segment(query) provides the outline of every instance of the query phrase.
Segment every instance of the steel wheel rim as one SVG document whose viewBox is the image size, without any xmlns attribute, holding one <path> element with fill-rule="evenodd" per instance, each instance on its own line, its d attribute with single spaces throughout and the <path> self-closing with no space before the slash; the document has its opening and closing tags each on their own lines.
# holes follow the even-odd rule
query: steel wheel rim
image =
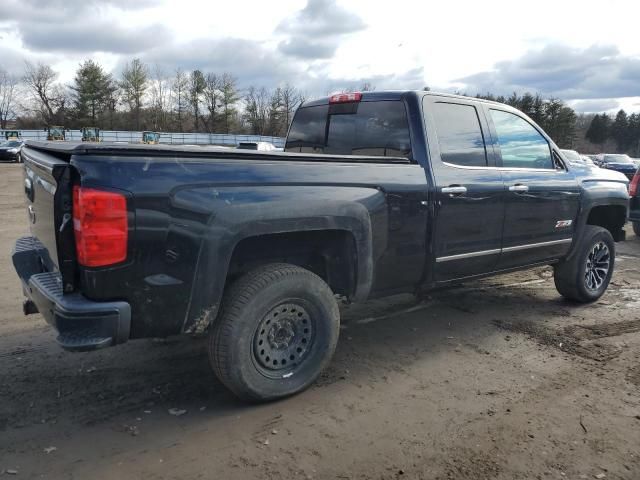
<svg viewBox="0 0 640 480">
<path fill-rule="evenodd" d="M 587 255 L 585 274 L 585 284 L 586 288 L 592 291 L 600 289 L 604 283 L 609 273 L 611 257 L 608 246 L 604 242 L 600 241 L 594 245 Z"/>
<path fill-rule="evenodd" d="M 255 332 L 253 340 L 253 355 L 255 364 L 265 376 L 277 378 L 288 378 L 309 356 L 315 340 L 315 323 L 307 310 L 299 302 L 289 301 L 280 304 L 273 308 L 262 318 Z"/>
</svg>

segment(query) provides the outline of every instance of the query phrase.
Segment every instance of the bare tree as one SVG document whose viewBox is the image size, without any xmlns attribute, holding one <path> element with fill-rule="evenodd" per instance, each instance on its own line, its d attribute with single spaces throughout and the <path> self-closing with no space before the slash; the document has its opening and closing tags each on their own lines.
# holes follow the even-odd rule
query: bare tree
<svg viewBox="0 0 640 480">
<path fill-rule="evenodd" d="M 24 80 L 25 85 L 30 92 L 36 105 L 35 109 L 42 117 L 45 122 L 49 124 L 57 119 L 59 110 L 64 109 L 65 99 L 63 88 L 55 82 L 58 75 L 50 66 L 42 63 L 34 64 L 26 62 Z"/>
<path fill-rule="evenodd" d="M 250 86 L 245 97 L 245 108 L 244 117 L 247 124 L 249 125 L 251 133 L 255 135 L 264 135 L 267 127 L 270 102 L 270 96 L 268 91 L 264 87 L 257 89 L 256 87 Z"/>
<path fill-rule="evenodd" d="M 120 82 L 120 86 L 122 90 L 124 101 L 128 104 L 130 112 L 135 115 L 136 129 L 140 130 L 140 113 L 143 105 L 144 95 L 148 87 L 148 75 L 149 77 L 148 67 L 138 59 L 134 58 L 131 62 L 126 64 L 122 74 L 122 78 Z"/>
<path fill-rule="evenodd" d="M 294 112 L 297 108 L 304 100 L 303 95 L 299 91 L 299 90 L 287 83 L 281 90 L 283 112 L 284 114 L 284 124 L 285 134 L 288 129 L 292 120 Z"/>
<path fill-rule="evenodd" d="M 169 87 L 167 78 L 163 70 L 156 64 L 151 75 L 150 86 L 151 104 L 152 122 L 154 130 L 160 130 L 162 131 L 167 129 L 167 107 L 169 100 Z"/>
<path fill-rule="evenodd" d="M 188 79 L 185 73 L 181 69 L 177 69 L 171 86 L 172 95 L 172 99 L 174 107 L 174 111 L 177 117 L 178 130 L 183 133 L 184 127 L 183 117 L 188 105 L 187 100 Z"/>
<path fill-rule="evenodd" d="M 204 100 L 209 113 L 209 117 L 207 122 L 209 133 L 215 133 L 218 113 L 217 111 L 222 95 L 221 89 L 222 85 L 222 78 L 217 75 L 212 73 L 208 73 L 205 78 Z"/>
<path fill-rule="evenodd" d="M 276 136 L 280 135 L 283 126 L 282 124 L 284 116 L 282 94 L 282 90 L 279 86 L 270 94 L 267 118 L 267 124 L 265 133 L 269 135 Z"/>
<path fill-rule="evenodd" d="M 0 128 L 4 129 L 7 128 L 7 123 L 10 117 L 14 117 L 15 113 L 16 89 L 18 81 L 16 77 L 11 75 L 0 69 Z"/>
</svg>

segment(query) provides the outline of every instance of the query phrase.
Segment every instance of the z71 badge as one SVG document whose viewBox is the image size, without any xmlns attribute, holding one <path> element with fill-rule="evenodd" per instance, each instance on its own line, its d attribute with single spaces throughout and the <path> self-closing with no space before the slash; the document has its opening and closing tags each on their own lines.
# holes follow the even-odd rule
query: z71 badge
<svg viewBox="0 0 640 480">
<path fill-rule="evenodd" d="M 561 220 L 556 222 L 555 228 L 563 228 L 571 226 L 572 222 L 572 220 Z"/>
</svg>

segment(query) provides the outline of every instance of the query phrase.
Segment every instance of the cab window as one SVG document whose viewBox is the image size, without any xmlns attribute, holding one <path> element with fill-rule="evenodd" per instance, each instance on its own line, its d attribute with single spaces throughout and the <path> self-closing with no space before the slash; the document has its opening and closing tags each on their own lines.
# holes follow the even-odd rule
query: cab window
<svg viewBox="0 0 640 480">
<path fill-rule="evenodd" d="M 487 158 L 484 138 L 476 108 L 470 105 L 439 102 L 432 105 L 432 112 L 442 161 L 451 164 L 463 166 L 487 167 Z"/>
<path fill-rule="evenodd" d="M 529 123 L 522 118 L 512 113 L 500 110 L 490 109 L 490 114 L 493 121 L 497 137 L 497 141 L 501 155 L 503 167 L 516 168 L 553 169 L 554 165 L 549 144 L 545 138 Z"/>
</svg>

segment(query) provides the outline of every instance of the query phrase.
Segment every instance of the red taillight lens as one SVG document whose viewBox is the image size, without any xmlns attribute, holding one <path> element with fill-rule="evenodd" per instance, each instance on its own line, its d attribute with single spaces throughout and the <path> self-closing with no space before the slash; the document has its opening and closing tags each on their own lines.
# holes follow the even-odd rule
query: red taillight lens
<svg viewBox="0 0 640 480">
<path fill-rule="evenodd" d="M 351 93 L 344 93 L 331 95 L 329 98 L 329 104 L 358 102 L 361 101 L 362 93 L 358 92 Z"/>
<path fill-rule="evenodd" d="M 95 267 L 110 265 L 124 261 L 127 256 L 128 226 L 126 197 L 121 194 L 77 186 L 73 190 L 73 211 L 74 231 L 78 261 L 82 266 Z"/>
<path fill-rule="evenodd" d="M 635 174 L 629 186 L 629 195 L 632 197 L 637 196 L 639 192 L 640 184 L 640 168 Z"/>
</svg>

